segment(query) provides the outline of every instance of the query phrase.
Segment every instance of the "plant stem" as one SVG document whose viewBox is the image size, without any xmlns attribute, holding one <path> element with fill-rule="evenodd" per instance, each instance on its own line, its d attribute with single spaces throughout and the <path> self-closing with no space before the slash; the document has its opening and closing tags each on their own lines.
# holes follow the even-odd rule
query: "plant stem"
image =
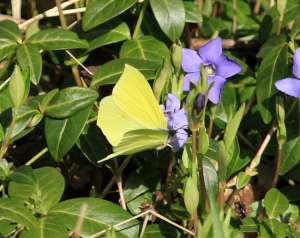
<svg viewBox="0 0 300 238">
<path fill-rule="evenodd" d="M 47 147 L 45 148 L 36 155 L 25 164 L 26 165 L 31 165 L 33 163 L 48 151 L 48 148 Z"/>
<path fill-rule="evenodd" d="M 116 157 L 112 160 L 114 160 L 115 169 L 116 173 L 116 180 L 119 192 L 120 197 L 120 201 L 121 205 L 124 210 L 127 210 L 126 205 L 125 199 L 124 196 L 122 181 L 122 177 L 119 169 L 117 158 Z"/>
<path fill-rule="evenodd" d="M 278 153 L 277 164 L 275 172 L 274 179 L 272 184 L 272 188 L 276 188 L 279 177 L 280 170 L 282 159 L 282 146 L 283 145 L 279 144 L 278 149 Z"/>
<path fill-rule="evenodd" d="M 67 26 L 65 18 L 63 13 L 61 4 L 60 0 L 55 0 L 56 4 L 59 14 L 60 21 L 63 29 L 67 29 Z"/>
<path fill-rule="evenodd" d="M 144 18 L 145 12 L 147 8 L 149 0 L 145 0 L 143 3 L 138 19 L 137 23 L 136 24 L 134 32 L 132 36 L 132 39 L 135 39 L 137 36 L 139 32 L 141 24 Z"/>
</svg>

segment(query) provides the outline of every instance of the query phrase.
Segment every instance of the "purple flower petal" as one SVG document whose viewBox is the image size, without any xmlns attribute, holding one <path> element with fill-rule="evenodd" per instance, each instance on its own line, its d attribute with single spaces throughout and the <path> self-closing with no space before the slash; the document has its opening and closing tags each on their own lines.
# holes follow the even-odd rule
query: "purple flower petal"
<svg viewBox="0 0 300 238">
<path fill-rule="evenodd" d="M 208 96 L 209 100 L 215 104 L 218 104 L 220 100 L 222 94 L 222 90 L 226 82 L 226 79 L 215 75 L 213 78 L 214 78 L 215 85 L 211 88 L 208 94 Z"/>
<path fill-rule="evenodd" d="M 174 116 L 174 120 L 172 121 L 170 126 L 175 129 L 184 129 L 188 128 L 189 123 L 188 122 L 188 117 L 187 117 L 185 108 L 183 108 L 176 112 L 176 114 Z"/>
<path fill-rule="evenodd" d="M 180 100 L 174 95 L 170 93 L 167 94 L 166 111 L 171 111 L 172 113 L 177 112 L 180 108 Z"/>
<path fill-rule="evenodd" d="M 219 57 L 219 59 L 215 67 L 216 67 L 216 75 L 217 75 L 224 78 L 228 78 L 242 71 L 242 67 L 235 61 L 229 57 L 223 54 Z"/>
<path fill-rule="evenodd" d="M 219 37 L 211 41 L 205 45 L 201 47 L 198 51 L 199 54 L 205 63 L 209 63 L 216 64 L 219 58 L 222 54 L 222 39 Z"/>
<path fill-rule="evenodd" d="M 196 72 L 200 72 L 200 66 L 203 62 L 201 58 L 199 56 L 196 51 L 189 49 L 184 48 L 183 50 L 182 67 L 185 72 L 190 73 Z"/>
<path fill-rule="evenodd" d="M 290 78 L 286 78 L 275 82 L 275 85 L 277 89 L 291 96 L 298 98 L 300 98 L 300 80 L 298 79 Z"/>
<path fill-rule="evenodd" d="M 176 152 L 183 146 L 186 141 L 188 137 L 188 136 L 187 132 L 182 129 L 179 130 L 175 132 L 177 133 L 174 136 L 173 135 L 169 144 L 173 147 L 173 151 Z"/>
<path fill-rule="evenodd" d="M 300 48 L 298 48 L 295 53 L 294 56 L 293 74 L 299 79 L 300 79 Z"/>
<path fill-rule="evenodd" d="M 184 91 L 189 91 L 190 89 L 190 81 L 197 85 L 198 82 L 200 77 L 200 70 L 199 72 L 191 73 L 185 75 L 184 80 Z"/>
</svg>

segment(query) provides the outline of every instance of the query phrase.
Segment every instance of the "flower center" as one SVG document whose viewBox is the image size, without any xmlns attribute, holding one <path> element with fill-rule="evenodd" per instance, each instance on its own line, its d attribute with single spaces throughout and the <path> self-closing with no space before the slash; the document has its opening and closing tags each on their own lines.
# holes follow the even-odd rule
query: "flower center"
<svg viewBox="0 0 300 238">
<path fill-rule="evenodd" d="M 204 64 L 205 70 L 205 72 L 207 77 L 211 77 L 215 75 L 216 70 L 214 65 L 210 63 L 206 63 Z"/>
</svg>

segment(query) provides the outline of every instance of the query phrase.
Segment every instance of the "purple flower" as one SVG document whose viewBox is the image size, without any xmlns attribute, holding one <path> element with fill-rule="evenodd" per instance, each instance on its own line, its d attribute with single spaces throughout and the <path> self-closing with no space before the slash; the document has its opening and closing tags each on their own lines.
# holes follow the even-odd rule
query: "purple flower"
<svg viewBox="0 0 300 238">
<path fill-rule="evenodd" d="M 226 82 L 226 78 L 228 78 L 242 71 L 242 67 L 235 61 L 222 53 L 222 41 L 220 37 L 218 37 L 200 48 L 198 51 L 183 48 L 183 55 L 182 66 L 183 70 L 187 73 L 184 79 L 184 91 L 190 91 L 190 81 L 197 85 L 200 76 L 201 64 L 204 64 L 206 75 L 208 79 L 209 84 L 215 82 L 215 84 L 209 92 L 208 96 L 209 100 L 215 104 L 219 103 L 222 94 L 222 90 Z"/>
<path fill-rule="evenodd" d="M 297 79 L 293 78 L 287 78 L 280 80 L 276 81 L 275 84 L 276 88 L 281 91 L 289 95 L 300 99 L 300 48 L 298 48 L 295 53 L 294 56 L 293 74 L 297 77 Z"/>
<path fill-rule="evenodd" d="M 180 109 L 180 100 L 174 95 L 168 92 L 167 97 L 166 108 L 164 105 L 160 105 L 163 111 L 167 118 L 168 122 L 168 128 L 170 140 L 170 144 L 173 148 L 174 152 L 177 152 L 184 144 L 188 137 L 187 131 L 183 130 L 188 128 L 188 119 L 187 117 L 185 108 Z"/>
</svg>

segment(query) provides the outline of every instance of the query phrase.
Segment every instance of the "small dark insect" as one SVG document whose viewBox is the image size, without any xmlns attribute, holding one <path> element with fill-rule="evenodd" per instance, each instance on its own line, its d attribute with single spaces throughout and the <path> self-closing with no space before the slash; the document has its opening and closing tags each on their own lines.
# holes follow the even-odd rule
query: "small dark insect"
<svg viewBox="0 0 300 238">
<path fill-rule="evenodd" d="M 245 218 L 249 213 L 249 209 L 248 208 L 245 204 L 241 202 L 240 196 L 239 195 L 234 197 L 235 200 L 234 205 L 234 213 L 239 215 L 239 216 L 241 220 Z"/>
</svg>

